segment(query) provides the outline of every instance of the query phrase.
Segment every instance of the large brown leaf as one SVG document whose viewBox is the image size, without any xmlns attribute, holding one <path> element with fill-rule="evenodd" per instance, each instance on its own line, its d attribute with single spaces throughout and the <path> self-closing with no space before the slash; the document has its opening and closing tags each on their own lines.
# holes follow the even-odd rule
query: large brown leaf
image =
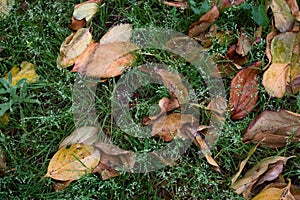
<svg viewBox="0 0 300 200">
<path fill-rule="evenodd" d="M 229 101 L 228 108 L 231 112 L 231 118 L 236 120 L 244 118 L 248 112 L 250 112 L 254 107 L 257 101 L 258 97 L 258 85 L 259 87 L 258 78 L 258 73 L 259 71 L 256 66 L 252 66 L 242 70 L 238 73 L 236 75 L 233 79 L 231 83 L 230 92 L 230 97 Z"/>
<path fill-rule="evenodd" d="M 271 148 L 279 148 L 285 146 L 289 141 L 294 142 L 299 141 L 300 137 L 300 114 L 299 114 L 284 110 L 277 111 L 265 111 L 253 120 L 249 125 L 243 137 L 243 142 L 249 142 L 256 143 L 260 142 L 264 145 Z"/>
</svg>

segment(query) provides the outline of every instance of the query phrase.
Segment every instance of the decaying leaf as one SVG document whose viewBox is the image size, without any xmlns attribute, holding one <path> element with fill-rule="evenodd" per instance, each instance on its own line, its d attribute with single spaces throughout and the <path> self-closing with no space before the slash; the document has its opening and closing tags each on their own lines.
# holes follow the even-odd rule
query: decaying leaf
<svg viewBox="0 0 300 200">
<path fill-rule="evenodd" d="M 185 124 L 189 124 L 194 127 L 198 127 L 198 121 L 193 115 L 189 114 L 171 113 L 173 114 L 168 115 L 165 117 L 158 118 L 158 119 L 154 121 L 152 128 L 151 136 L 158 136 L 165 141 L 168 142 L 174 139 L 175 135 L 176 137 L 180 131 L 181 127 Z"/>
<path fill-rule="evenodd" d="M 219 16 L 219 11 L 216 5 L 214 5 L 209 12 L 206 13 L 200 17 L 199 21 L 196 22 L 190 25 L 188 32 L 188 36 L 193 37 L 198 37 L 202 34 L 204 34 L 207 29 L 216 21 Z"/>
<path fill-rule="evenodd" d="M 74 144 L 62 147 L 55 154 L 50 161 L 47 172 L 46 177 L 50 177 L 57 180 L 63 181 L 76 180 L 85 174 L 92 172 L 93 168 L 97 166 L 100 160 L 100 153 L 97 149 L 92 146 L 87 145 L 83 144 Z"/>
<path fill-rule="evenodd" d="M 89 45 L 80 56 L 78 56 L 76 60 L 72 71 L 77 71 L 77 69 L 85 69 L 86 67 L 86 66 L 90 60 L 99 44 L 100 43 L 93 43 Z"/>
<path fill-rule="evenodd" d="M 8 80 L 8 79 L 10 72 L 12 75 L 12 86 L 13 86 L 22 79 L 26 78 L 27 82 L 31 83 L 32 82 L 36 82 L 39 77 L 37 73 L 36 74 L 36 69 L 34 65 L 33 64 L 29 62 L 23 61 L 20 66 L 20 68 L 17 66 L 15 66 L 3 77 Z"/>
<path fill-rule="evenodd" d="M 107 43 L 102 45 L 98 45 L 91 50 L 92 54 L 93 55 L 84 57 L 89 60 L 87 61 L 82 60 L 79 62 L 87 63 L 87 65 L 77 65 L 71 70 L 74 71 L 79 72 L 88 76 L 99 78 L 109 78 L 117 76 L 121 74 L 130 64 L 135 58 L 130 52 L 137 50 L 139 48 L 130 42 L 113 42 L 111 43 Z"/>
<path fill-rule="evenodd" d="M 132 24 L 122 24 L 115 26 L 110 29 L 100 40 L 100 45 L 107 44 L 105 43 L 120 42 L 130 42 L 130 39 L 132 35 Z"/>
<path fill-rule="evenodd" d="M 99 8 L 98 4 L 99 4 L 103 1 L 101 0 L 90 0 L 76 5 L 74 9 L 73 15 L 74 19 L 79 20 L 83 20 L 84 18 L 86 22 L 90 21 L 93 16 L 98 12 Z"/>
<path fill-rule="evenodd" d="M 245 0 L 214 0 L 214 3 L 219 3 L 218 6 L 218 7 L 223 9 L 225 8 L 229 8 L 233 6 L 237 6 L 245 2 L 243 1 Z"/>
<path fill-rule="evenodd" d="M 180 107 L 180 105 L 178 99 L 175 97 L 171 97 L 170 99 L 166 97 L 163 97 L 159 102 L 158 104 L 160 108 L 160 112 L 156 115 L 152 116 L 149 116 L 148 118 L 153 121 L 154 120 L 161 116 L 161 115 L 165 114 L 170 111 L 174 110 Z M 144 125 L 146 125 L 145 123 Z"/>
<path fill-rule="evenodd" d="M 294 17 L 291 13 L 291 11 L 288 5 L 285 0 L 272 0 L 271 3 L 270 7 L 271 7 L 275 20 L 275 27 L 281 32 L 285 32 L 292 29 L 294 22 Z"/>
<path fill-rule="evenodd" d="M 78 30 L 76 31 L 78 32 L 73 33 L 65 39 L 60 48 L 60 63 L 61 67 L 65 68 L 70 66 L 74 64 L 77 57 L 81 55 L 90 44 L 93 43 L 92 36 L 88 28 L 82 28 Z"/>
<path fill-rule="evenodd" d="M 0 0 L 0 17 L 5 18 L 9 13 L 15 3 L 15 0 Z"/>
<path fill-rule="evenodd" d="M 238 39 L 237 47 L 236 49 L 236 53 L 242 56 L 244 56 L 248 55 L 249 52 L 251 48 L 251 44 L 252 42 L 250 40 L 246 35 L 242 34 L 241 34 Z"/>
<path fill-rule="evenodd" d="M 259 71 L 257 67 L 261 65 L 260 64 L 256 64 L 240 71 L 240 72 L 236 74 L 231 83 L 230 90 L 230 97 L 228 105 L 228 109 L 230 110 L 231 118 L 235 120 L 244 118 L 246 115 L 248 113 L 254 108 L 258 98 L 258 88 L 259 84 L 258 79 L 258 73 Z"/>
<path fill-rule="evenodd" d="M 266 90 L 270 95 L 278 98 L 283 97 L 286 91 L 286 87 L 288 79 L 289 68 L 292 62 L 292 53 L 295 45 L 296 33 L 290 32 L 285 32 L 287 33 L 282 33 L 274 37 L 271 44 L 271 49 L 272 63 L 264 74 L 263 77 L 263 84 Z"/>
<path fill-rule="evenodd" d="M 107 180 L 109 179 L 120 175 L 120 173 L 116 170 L 111 167 L 107 166 L 101 162 L 94 168 L 93 173 L 97 173 L 101 174 L 102 180 Z"/>
<path fill-rule="evenodd" d="M 67 137 L 63 140 L 59 147 L 59 149 L 65 146 L 71 145 L 73 144 L 80 143 L 88 145 L 92 145 L 97 142 L 98 142 L 98 133 L 99 129 L 95 127 L 89 126 L 85 126 L 87 127 L 82 127 L 78 128 L 75 130 Z"/>
<path fill-rule="evenodd" d="M 276 111 L 270 111 L 266 110 L 254 119 L 249 125 L 243 137 L 243 142 L 249 142 L 256 143 L 261 142 L 261 144 L 270 148 L 279 148 L 285 146 L 289 142 L 294 142 L 299 141 L 300 137 L 300 114 L 299 114 L 284 110 Z"/>
<path fill-rule="evenodd" d="M 162 1 L 162 4 L 168 5 L 169 6 L 176 7 L 184 9 L 188 8 L 188 3 L 186 1 L 182 1 L 176 0 L 178 1 L 171 1 L 173 2 L 166 1 Z"/>
<path fill-rule="evenodd" d="M 247 198 L 251 197 L 251 192 L 254 188 L 254 186 L 262 175 L 263 175 L 269 170 L 272 165 L 277 163 L 278 162 L 283 162 L 284 165 L 286 165 L 287 160 L 293 157 L 286 157 L 279 156 L 275 157 L 270 157 L 263 159 L 259 162 L 252 168 L 248 171 L 246 172 L 244 176 L 233 184 L 232 187 L 235 191 L 235 192 L 239 194 L 243 193 L 243 197 Z"/>
<path fill-rule="evenodd" d="M 135 161 L 135 156 L 134 152 L 121 149 L 117 146 L 116 145 L 100 142 L 95 144 L 95 148 L 96 148 L 101 152 L 101 156 L 100 163 L 103 164 L 97 167 L 99 168 L 94 170 L 96 171 L 103 168 L 103 165 L 107 167 L 116 170 L 120 170 L 125 169 L 129 171 L 134 167 Z"/>
<path fill-rule="evenodd" d="M 80 20 L 76 20 L 73 16 L 72 18 L 71 21 L 72 19 L 70 26 L 69 24 L 69 28 L 76 31 L 82 28 L 86 25 L 86 21 L 84 19 Z"/>
</svg>

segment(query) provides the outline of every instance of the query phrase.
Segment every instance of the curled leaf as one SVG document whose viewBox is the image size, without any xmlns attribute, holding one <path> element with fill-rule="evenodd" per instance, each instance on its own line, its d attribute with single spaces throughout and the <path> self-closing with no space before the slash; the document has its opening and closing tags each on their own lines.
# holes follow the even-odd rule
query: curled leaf
<svg viewBox="0 0 300 200">
<path fill-rule="evenodd" d="M 99 10 L 98 3 L 101 3 L 102 0 L 98 1 L 87 1 L 76 5 L 74 9 L 73 15 L 74 19 L 79 20 L 85 19 L 87 22 L 91 20 L 91 19 L 98 11 Z"/>
<path fill-rule="evenodd" d="M 230 90 L 230 97 L 228 105 L 228 108 L 231 112 L 231 118 L 236 120 L 244 118 L 248 112 L 250 112 L 254 107 L 257 101 L 258 97 L 258 88 L 259 84 L 258 79 L 258 72 L 259 72 L 257 68 L 252 66 L 242 70 L 238 73 L 236 75 L 233 79 L 231 83 Z"/>
<path fill-rule="evenodd" d="M 100 160 L 100 152 L 92 146 L 87 145 L 83 144 L 74 144 L 62 147 L 55 154 L 50 161 L 47 172 L 46 177 L 50 177 L 57 180 L 63 181 L 74 180 L 78 179 L 85 174 L 91 173 L 94 167 L 96 167 Z"/>
<path fill-rule="evenodd" d="M 93 43 L 92 36 L 88 28 L 82 28 L 77 31 L 78 32 L 73 33 L 65 39 L 60 48 L 60 56 L 61 66 L 64 68 L 68 67 L 74 64 L 77 57 L 81 55 L 90 44 Z"/>
<path fill-rule="evenodd" d="M 250 123 L 243 137 L 243 142 L 249 142 L 256 143 L 261 142 L 261 144 L 270 148 L 279 148 L 285 146 L 289 142 L 294 142 L 299 141 L 300 137 L 300 124 L 299 122 L 300 118 L 300 114 L 299 114 L 284 110 L 277 111 L 265 111 L 258 116 Z"/>
</svg>

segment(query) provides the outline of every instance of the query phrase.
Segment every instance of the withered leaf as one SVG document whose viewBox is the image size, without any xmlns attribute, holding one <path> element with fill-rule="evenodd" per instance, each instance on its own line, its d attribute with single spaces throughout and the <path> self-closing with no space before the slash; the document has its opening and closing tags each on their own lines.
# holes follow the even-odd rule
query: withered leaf
<svg viewBox="0 0 300 200">
<path fill-rule="evenodd" d="M 74 180 L 78 179 L 85 174 L 91 173 L 94 167 L 96 167 L 100 160 L 100 152 L 92 146 L 87 145 L 83 144 L 73 144 L 70 146 L 65 146 L 59 149 L 50 161 L 47 172 L 46 177 L 50 177 L 57 180 L 63 181 Z"/>
<path fill-rule="evenodd" d="M 299 141 L 300 137 L 300 114 L 299 114 L 284 110 L 276 111 L 270 111 L 266 110 L 254 119 L 249 125 L 243 137 L 243 142 L 249 142 L 256 143 L 261 142 L 265 146 L 272 148 L 279 148 L 285 146 L 289 142 L 294 142 Z"/>
<path fill-rule="evenodd" d="M 166 97 L 163 97 L 159 102 L 158 104 L 160 108 L 160 112 L 156 115 L 152 116 L 149 116 L 148 118 L 153 121 L 154 120 L 161 116 L 163 114 L 173 110 L 179 108 L 180 106 L 178 99 L 175 97 L 171 97 L 170 99 Z"/>
<path fill-rule="evenodd" d="M 115 26 L 110 29 L 100 40 L 100 45 L 113 42 L 130 42 L 130 40 L 132 33 L 132 24 L 122 24 Z"/>
<path fill-rule="evenodd" d="M 8 80 L 9 75 L 11 72 L 12 76 L 12 86 L 16 85 L 16 83 L 20 81 L 20 80 L 25 78 L 29 83 L 34 82 L 35 82 L 38 80 L 39 76 L 36 72 L 36 68 L 33 64 L 29 62 L 23 61 L 20 66 L 20 68 L 17 66 L 15 66 L 3 77 Z"/>
<path fill-rule="evenodd" d="M 203 33 L 216 21 L 219 16 L 219 11 L 216 5 L 214 5 L 209 12 L 206 13 L 200 17 L 199 21 L 193 23 L 189 28 L 188 32 L 188 36 L 192 37 L 196 37 Z"/>
<path fill-rule="evenodd" d="M 251 192 L 255 184 L 259 179 L 262 175 L 266 173 L 271 165 L 276 163 L 280 161 L 283 161 L 284 165 L 286 164 L 287 160 L 291 158 L 292 157 L 286 157 L 279 156 L 275 157 L 270 157 L 263 159 L 256 164 L 253 168 L 246 172 L 244 176 L 233 184 L 232 187 L 235 191 L 235 192 L 239 194 L 243 193 L 243 194 L 245 198 L 249 198 L 251 196 Z"/>
<path fill-rule="evenodd" d="M 69 28 L 76 31 L 85 26 L 86 22 L 84 19 L 80 20 L 76 20 L 73 16 L 72 18 L 71 21 L 72 19 L 70 26 L 69 24 Z"/>
<path fill-rule="evenodd" d="M 245 2 L 243 1 L 245 0 L 223 0 L 217 1 L 219 0 L 214 0 L 215 3 L 219 3 L 218 7 L 223 8 L 221 9 L 228 8 L 229 8 L 233 6 L 237 6 Z"/>
<path fill-rule="evenodd" d="M 60 191 L 64 189 L 70 185 L 73 180 L 64 181 L 54 180 L 52 186 L 56 192 Z"/>
<path fill-rule="evenodd" d="M 88 57 L 89 53 L 84 58 L 81 62 L 83 63 L 87 63 L 87 65 L 76 65 L 72 70 L 73 72 L 76 71 L 91 77 L 100 78 L 109 78 L 117 76 L 121 74 L 130 64 L 135 58 L 130 52 L 137 50 L 137 46 L 130 42 L 114 42 L 108 43 L 102 45 L 98 45 L 95 47 L 91 47 L 91 51 L 92 55 Z M 86 58 L 89 61 L 85 61 Z"/>
<path fill-rule="evenodd" d="M 275 179 L 282 173 L 283 169 L 284 162 L 282 161 L 278 161 L 278 162 L 272 165 L 271 164 L 268 170 L 264 175 L 263 173 L 263 176 L 259 178 L 260 179 L 256 182 L 255 187 L 264 183 L 267 181 L 271 181 Z"/>
<path fill-rule="evenodd" d="M 154 121 L 152 128 L 151 136 L 158 136 L 165 141 L 168 142 L 174 139 L 174 137 L 178 135 L 179 132 L 181 127 L 185 124 L 189 124 L 192 126 L 197 127 L 198 125 L 198 121 L 193 115 L 189 114 L 183 114 L 177 113 L 173 113 L 164 117 L 158 118 L 158 119 Z"/>
<path fill-rule="evenodd" d="M 99 9 L 98 4 L 101 3 L 102 0 L 98 0 L 98 1 L 93 0 L 91 1 L 86 1 L 82 3 L 76 5 L 74 9 L 73 15 L 74 19 L 79 20 L 83 20 L 84 18 L 86 22 L 90 21 L 93 16 L 97 13 Z"/>
<path fill-rule="evenodd" d="M 236 51 L 238 54 L 244 57 L 244 56 L 248 55 L 249 52 L 251 48 L 251 43 L 250 39 L 246 36 L 247 35 L 241 34 L 238 39 L 238 41 Z"/>
<path fill-rule="evenodd" d="M 118 171 L 111 167 L 107 166 L 101 162 L 94 168 L 93 173 L 97 173 L 101 174 L 102 180 L 107 180 L 114 177 L 118 176 L 121 174 Z"/>
<path fill-rule="evenodd" d="M 270 7 L 271 7 L 275 20 L 275 27 L 281 32 L 285 32 L 289 30 L 293 27 L 294 21 L 294 17 L 291 13 L 291 11 L 288 5 L 285 0 L 272 0 L 271 3 Z"/>
<path fill-rule="evenodd" d="M 98 141 L 98 133 L 99 129 L 95 127 L 89 126 L 85 126 L 87 127 L 80 127 L 75 130 L 67 137 L 63 140 L 59 147 L 59 149 L 65 146 L 71 145 L 77 143 L 82 143 L 88 145 L 92 145 Z"/>
<path fill-rule="evenodd" d="M 81 55 L 88 46 L 93 42 L 91 33 L 90 33 L 88 28 L 82 28 L 78 30 L 76 31 L 78 32 L 73 33 L 65 39 L 60 48 L 60 62 L 61 67 L 65 68 L 70 66 L 74 64 L 77 57 Z"/>
<path fill-rule="evenodd" d="M 168 5 L 169 6 L 176 7 L 184 9 L 188 8 L 188 2 L 184 1 L 176 1 L 178 2 L 174 1 L 170 2 L 168 1 L 162 1 L 162 4 Z"/>
<path fill-rule="evenodd" d="M 233 79 L 231 83 L 230 90 L 230 97 L 228 105 L 228 109 L 230 110 L 231 118 L 235 120 L 241 119 L 245 117 L 247 113 L 248 113 L 254 108 L 258 98 L 258 88 L 259 84 L 258 79 L 258 74 L 259 70 L 258 70 L 256 65 L 254 65 L 242 70 L 238 73 L 236 75 Z"/>
</svg>

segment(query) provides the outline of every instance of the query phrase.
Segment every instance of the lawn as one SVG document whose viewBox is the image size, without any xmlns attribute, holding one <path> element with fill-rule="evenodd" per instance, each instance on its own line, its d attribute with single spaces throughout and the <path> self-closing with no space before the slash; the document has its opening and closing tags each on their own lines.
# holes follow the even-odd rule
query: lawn
<svg viewBox="0 0 300 200">
<path fill-rule="evenodd" d="M 300 114 L 300 99 L 296 94 L 278 98 L 271 98 L 261 84 L 259 88 L 259 97 L 254 110 L 241 120 L 231 120 L 228 113 L 223 128 L 219 133 L 219 137 L 212 149 L 212 154 L 222 170 L 221 175 L 208 164 L 197 145 L 193 145 L 177 160 L 175 165 L 162 168 L 146 173 L 137 173 L 121 172 L 120 176 L 103 181 L 98 174 L 88 174 L 73 182 L 64 190 L 57 192 L 52 188 L 53 181 L 49 178 L 42 178 L 46 173 L 49 162 L 63 140 L 76 128 L 73 115 L 73 86 L 78 74 L 70 72 L 70 68 L 61 69 L 57 64 L 61 44 L 72 31 L 68 28 L 74 7 L 79 1 L 47 1 L 31 0 L 29 1 L 17 1 L 7 17 L 0 19 L 0 59 L 0 77 L 4 76 L 14 66 L 26 61 L 33 63 L 36 67 L 39 80 L 24 86 L 24 95 L 37 101 L 30 103 L 20 101 L 12 105 L 11 109 L 7 111 L 9 115 L 9 124 L 0 124 L 0 155 L 2 150 L 6 158 L 7 170 L 0 177 L 0 199 L 243 199 L 242 195 L 237 195 L 231 187 L 231 178 L 238 170 L 239 164 L 255 145 L 242 143 L 242 137 L 250 122 L 263 111 L 285 109 Z M 187 34 L 189 25 L 198 20 L 200 16 L 209 10 L 211 1 L 207 0 L 197 4 L 198 13 L 161 4 L 160 0 L 146 0 L 142 1 L 130 0 L 109 0 L 101 4 L 100 10 L 94 17 L 89 25 L 94 40 L 98 41 L 111 27 L 123 23 L 130 23 L 136 28 L 164 28 Z M 96 110 L 100 127 L 106 134 L 110 136 L 115 144 L 124 149 L 140 152 L 148 152 L 161 147 L 165 142 L 151 138 L 142 139 L 126 134 L 122 128 L 116 125 L 111 118 L 111 101 L 115 85 L 122 78 L 116 77 L 98 83 L 96 94 Z M 206 85 L 200 75 L 188 62 L 162 50 L 146 49 L 137 57 L 136 66 L 146 61 L 157 62 L 170 66 L 184 76 L 194 91 L 199 102 L 209 102 Z M 221 30 L 231 30 L 235 42 L 241 29 L 249 36 L 253 36 L 258 26 L 253 19 L 249 7 L 259 5 L 260 1 L 249 1 L 245 5 L 235 6 L 222 12 L 216 23 Z M 259 147 L 249 160 L 245 169 L 249 169 L 261 159 L 274 155 L 289 156 L 295 155 L 298 157 L 290 159 L 282 174 L 285 179 L 290 178 L 293 184 L 299 183 L 300 173 L 300 159 L 298 155 L 300 143 L 288 143 L 284 148 L 271 149 L 266 147 Z M 140 123 L 144 117 L 150 115 L 149 111 L 162 97 L 169 96 L 166 87 L 154 84 L 148 84 L 138 89 L 130 114 L 135 122 Z M 253 46 L 246 66 L 256 61 L 268 62 L 265 52 L 266 41 L 263 39 Z M 215 38 L 208 53 L 225 54 L 230 44 L 219 44 Z M 231 80 L 236 73 L 232 73 L 223 79 L 228 101 Z M 209 114 L 205 109 L 200 108 L 200 123 L 208 122 Z M 263 27 L 262 38 L 266 38 L 271 29 L 271 25 Z M 0 103 L 5 102 L 13 97 L 0 94 Z M 259 77 L 260 81 L 264 70 L 260 69 Z M 18 88 L 18 94 L 22 93 Z"/>
</svg>

